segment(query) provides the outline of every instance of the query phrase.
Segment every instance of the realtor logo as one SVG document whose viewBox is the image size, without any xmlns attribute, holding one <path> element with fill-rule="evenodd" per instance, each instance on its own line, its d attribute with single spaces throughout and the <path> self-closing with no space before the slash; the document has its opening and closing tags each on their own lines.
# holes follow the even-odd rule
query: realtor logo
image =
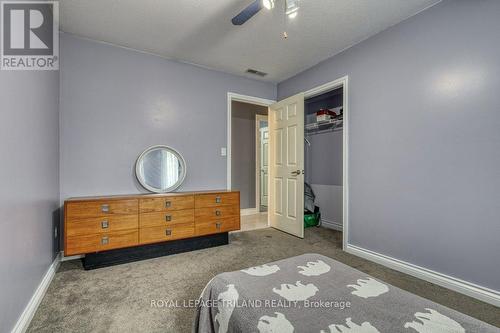
<svg viewBox="0 0 500 333">
<path fill-rule="evenodd" d="M 59 5 L 57 1 L 1 1 L 1 70 L 57 70 L 59 67 L 58 54 L 59 48 L 58 23 Z"/>
</svg>

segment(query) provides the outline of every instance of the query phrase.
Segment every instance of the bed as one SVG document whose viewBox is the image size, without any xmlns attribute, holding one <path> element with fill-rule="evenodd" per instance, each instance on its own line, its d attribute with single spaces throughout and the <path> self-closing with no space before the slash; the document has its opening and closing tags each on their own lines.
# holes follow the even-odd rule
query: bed
<svg viewBox="0 0 500 333">
<path fill-rule="evenodd" d="M 302 255 L 238 271 L 219 274 L 208 283 L 199 299 L 193 331 L 199 333 L 254 332 L 280 332 L 365 333 L 390 332 L 427 333 L 500 332 L 498 328 L 405 291 L 373 278 L 359 271 L 332 259 L 318 254 Z"/>
</svg>

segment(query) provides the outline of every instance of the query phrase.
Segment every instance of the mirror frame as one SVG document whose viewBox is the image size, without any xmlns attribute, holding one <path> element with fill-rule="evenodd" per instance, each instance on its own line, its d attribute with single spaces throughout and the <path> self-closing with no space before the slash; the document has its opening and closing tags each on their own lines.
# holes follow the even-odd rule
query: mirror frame
<svg viewBox="0 0 500 333">
<path fill-rule="evenodd" d="M 187 171 L 187 164 L 183 156 L 175 149 L 169 146 L 163 145 L 156 145 L 149 147 L 142 152 L 136 160 L 135 169 L 136 178 L 142 187 L 149 191 L 153 193 L 168 193 L 173 191 L 180 187 L 184 181 L 186 177 Z M 178 181 L 168 188 L 163 190 L 151 186 L 147 184 L 141 179 L 139 169 L 140 169 L 139 165 L 145 155 L 152 151 L 158 149 L 165 149 L 176 155 L 180 162 L 183 167 Z"/>
</svg>

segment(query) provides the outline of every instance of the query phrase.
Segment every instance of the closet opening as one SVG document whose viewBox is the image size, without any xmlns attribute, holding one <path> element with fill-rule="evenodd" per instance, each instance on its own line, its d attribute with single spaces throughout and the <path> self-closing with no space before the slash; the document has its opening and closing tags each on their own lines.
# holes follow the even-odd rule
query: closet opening
<svg viewBox="0 0 500 333">
<path fill-rule="evenodd" d="M 348 238 L 349 197 L 348 156 L 348 120 L 349 116 L 348 103 L 348 76 L 327 83 L 283 99 L 269 107 L 269 145 L 270 149 L 269 160 L 269 222 L 272 227 L 298 237 L 303 238 L 315 231 L 315 225 L 335 229 L 338 247 L 345 250 Z"/>
<path fill-rule="evenodd" d="M 304 207 L 304 227 L 311 228 L 318 226 L 333 229 L 342 232 L 343 226 L 344 194 L 344 154 L 343 150 L 344 144 L 344 87 L 340 86 L 317 95 L 305 96 L 304 103 Z M 342 234 L 338 236 L 339 247 L 341 247 Z"/>
</svg>

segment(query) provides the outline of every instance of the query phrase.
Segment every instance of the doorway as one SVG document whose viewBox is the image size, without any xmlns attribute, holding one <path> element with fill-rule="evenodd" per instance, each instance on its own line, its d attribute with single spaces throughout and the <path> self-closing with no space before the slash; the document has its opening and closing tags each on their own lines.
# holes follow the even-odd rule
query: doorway
<svg viewBox="0 0 500 333">
<path fill-rule="evenodd" d="M 348 78 L 347 76 L 290 97 L 270 106 L 269 123 L 270 140 L 269 191 L 269 220 L 272 227 L 303 238 L 305 220 L 304 215 L 318 207 L 325 212 L 320 221 L 322 226 L 342 231 L 343 247 L 345 249 L 348 237 L 348 114 Z M 319 193 L 313 195 L 319 199 L 312 204 L 303 197 L 306 191 L 309 198 L 311 190 Z M 310 182 L 318 183 L 311 186 Z M 309 208 L 305 209 L 308 202 Z"/>
<path fill-rule="evenodd" d="M 268 106 L 275 102 L 229 93 L 228 98 L 228 144 L 227 148 L 228 172 L 227 189 L 240 191 L 241 216 L 241 231 L 251 230 L 268 227 L 268 186 L 267 182 L 268 176 L 267 167 L 269 159 L 268 154 L 269 135 L 268 128 Z"/>
</svg>

